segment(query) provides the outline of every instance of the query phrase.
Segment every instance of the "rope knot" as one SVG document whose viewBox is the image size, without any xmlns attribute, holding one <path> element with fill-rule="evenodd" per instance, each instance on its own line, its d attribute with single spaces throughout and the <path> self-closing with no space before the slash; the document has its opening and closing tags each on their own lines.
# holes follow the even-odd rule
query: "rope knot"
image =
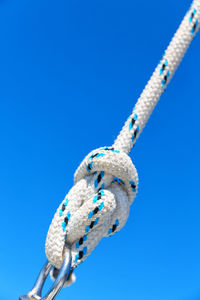
<svg viewBox="0 0 200 300">
<path fill-rule="evenodd" d="M 129 214 L 129 208 L 135 197 L 138 185 L 138 177 L 137 172 L 130 158 L 127 154 L 112 147 L 104 147 L 95 150 L 88 154 L 82 162 L 75 173 L 74 178 L 75 183 L 59 207 L 50 226 L 46 241 L 46 254 L 48 259 L 56 268 L 60 269 L 63 259 L 63 251 L 65 247 L 71 248 L 73 261 L 72 268 L 74 268 L 86 258 L 104 236 L 109 236 L 120 230 L 126 222 Z"/>
</svg>

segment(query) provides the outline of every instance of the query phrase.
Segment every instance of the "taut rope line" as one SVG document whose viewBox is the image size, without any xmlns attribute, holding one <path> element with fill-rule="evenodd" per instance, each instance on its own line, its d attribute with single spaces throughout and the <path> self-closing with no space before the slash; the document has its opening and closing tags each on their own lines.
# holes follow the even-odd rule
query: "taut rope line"
<svg viewBox="0 0 200 300">
<path fill-rule="evenodd" d="M 138 180 L 137 172 L 130 159 L 127 155 L 135 143 L 167 85 L 172 77 L 186 51 L 194 37 L 199 27 L 200 11 L 200 0 L 195 0 L 183 20 L 181 24 L 170 43 L 163 57 L 154 72 L 137 102 L 134 109 L 112 147 L 105 147 L 92 151 L 83 161 L 75 173 L 75 184 L 61 204 L 56 213 L 53 220 L 48 233 L 46 243 L 46 254 L 49 260 L 55 267 L 60 268 L 63 259 L 62 255 L 64 247 L 70 247 L 72 251 L 73 262 L 72 263 L 73 268 L 75 267 L 88 256 L 104 235 L 108 236 L 118 231 L 124 226 L 129 214 L 129 207 L 132 202 L 137 192 Z"/>
<path fill-rule="evenodd" d="M 48 232 L 45 247 L 46 253 L 49 263 L 57 269 L 61 268 L 66 251 L 70 251 L 72 259 L 71 268 L 71 273 L 82 261 L 83 262 L 104 236 L 110 236 L 121 229 L 126 222 L 129 215 L 129 208 L 133 201 L 136 195 L 138 187 L 138 177 L 137 172 L 128 154 L 138 138 L 146 124 L 161 95 L 166 88 L 200 26 L 200 0 L 194 0 L 163 56 L 137 102 L 130 117 L 128 119 L 114 143 L 112 147 L 104 147 L 93 151 L 87 155 L 76 171 L 74 177 L 74 185 L 60 205 L 53 219 Z M 68 283 L 74 282 L 75 277 L 70 275 Z M 30 298 L 20 298 L 23 299 L 32 299 Z"/>
</svg>

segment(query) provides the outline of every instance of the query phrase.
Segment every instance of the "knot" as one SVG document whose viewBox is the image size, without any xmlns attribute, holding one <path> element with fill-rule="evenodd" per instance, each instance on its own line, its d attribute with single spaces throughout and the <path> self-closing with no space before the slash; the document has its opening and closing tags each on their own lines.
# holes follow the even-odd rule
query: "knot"
<svg viewBox="0 0 200 300">
<path fill-rule="evenodd" d="M 75 183 L 59 207 L 54 217 L 49 229 L 46 241 L 46 254 L 49 261 L 58 269 L 60 268 L 63 260 L 63 251 L 66 247 L 71 249 L 72 253 L 72 270 L 79 265 L 91 252 L 104 236 L 110 236 L 121 229 L 126 222 L 129 215 L 129 208 L 135 197 L 138 185 L 138 177 L 136 169 L 128 155 L 112 147 L 104 147 L 93 151 L 87 156 L 80 165 L 75 173 L 74 178 Z"/>
</svg>

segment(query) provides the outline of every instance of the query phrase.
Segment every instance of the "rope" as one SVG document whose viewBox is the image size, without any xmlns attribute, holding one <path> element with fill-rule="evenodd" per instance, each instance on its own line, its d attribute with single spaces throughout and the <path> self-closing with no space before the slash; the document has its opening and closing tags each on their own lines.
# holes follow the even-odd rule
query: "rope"
<svg viewBox="0 0 200 300">
<path fill-rule="evenodd" d="M 128 154 L 138 138 L 147 122 L 152 112 L 178 66 L 200 26 L 200 0 L 194 0 L 190 8 L 170 43 L 161 60 L 138 100 L 131 115 L 128 119 L 114 143 L 112 147 L 105 147 L 92 151 L 83 161 L 75 173 L 74 180 L 74 185 L 60 205 L 51 223 L 47 236 L 45 249 L 48 260 L 58 269 L 61 267 L 63 259 L 63 251 L 66 247 L 71 249 L 72 253 L 72 269 L 76 268 L 81 262 L 83 262 L 103 237 L 112 235 L 120 230 L 126 222 L 129 215 L 129 209 L 136 195 L 138 187 L 138 177 L 137 172 Z M 74 276 L 71 282 L 75 280 Z"/>
</svg>

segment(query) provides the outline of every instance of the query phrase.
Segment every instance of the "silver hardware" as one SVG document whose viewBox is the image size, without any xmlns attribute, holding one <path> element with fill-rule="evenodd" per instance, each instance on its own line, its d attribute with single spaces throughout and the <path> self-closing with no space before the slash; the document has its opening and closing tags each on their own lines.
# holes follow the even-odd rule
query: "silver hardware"
<svg viewBox="0 0 200 300">
<path fill-rule="evenodd" d="M 60 269 L 56 279 L 53 284 L 52 286 L 44 297 L 42 297 L 42 290 L 45 282 L 50 272 L 50 271 L 54 269 L 50 262 L 47 262 L 42 269 L 40 273 L 32 290 L 27 294 L 19 297 L 19 300 L 51 300 L 55 299 L 55 298 L 62 288 L 69 277 L 70 276 L 72 259 L 71 252 L 70 250 L 66 249 L 64 254 L 64 258 L 63 263 Z"/>
</svg>

